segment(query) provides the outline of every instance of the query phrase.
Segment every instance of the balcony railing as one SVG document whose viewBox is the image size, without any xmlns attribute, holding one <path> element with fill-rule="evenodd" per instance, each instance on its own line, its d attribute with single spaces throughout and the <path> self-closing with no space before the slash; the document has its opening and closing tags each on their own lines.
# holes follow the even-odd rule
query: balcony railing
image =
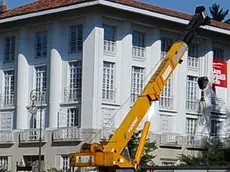
<svg viewBox="0 0 230 172">
<path fill-rule="evenodd" d="M 146 50 L 145 47 L 133 46 L 132 52 L 133 58 L 145 59 L 143 58 L 145 58 L 145 54 Z"/>
<path fill-rule="evenodd" d="M 72 88 L 68 86 L 68 88 L 67 86 L 64 90 L 64 98 L 65 100 L 63 101 L 68 102 L 75 102 L 80 100 L 81 98 L 81 88 Z"/>
<path fill-rule="evenodd" d="M 104 52 L 106 53 L 115 54 L 116 50 L 116 42 L 114 41 L 104 40 Z"/>
<path fill-rule="evenodd" d="M 73 141 L 82 139 L 82 133 L 80 128 L 76 127 L 60 127 L 62 128 L 58 128 L 58 129 L 53 131 L 53 140 L 62 141 Z"/>
<path fill-rule="evenodd" d="M 11 130 L 3 130 L 1 131 L 0 132 L 0 145 L 2 143 L 13 142 L 13 134 Z"/>
<path fill-rule="evenodd" d="M 43 104 L 41 105 L 47 104 L 47 93 L 48 92 L 44 91 L 39 92 L 41 91 L 36 91 L 34 96 L 35 98 L 35 103 L 36 105 L 40 105 Z"/>
<path fill-rule="evenodd" d="M 160 139 L 160 143 L 161 145 L 170 146 L 181 146 L 183 141 L 182 139 L 184 138 L 178 134 L 172 133 L 163 133 L 162 135 L 161 133 Z"/>
<path fill-rule="evenodd" d="M 117 89 L 112 90 L 108 89 L 104 89 L 103 87 L 102 92 L 102 97 L 103 101 L 110 102 L 115 102 L 116 90 Z"/>
<path fill-rule="evenodd" d="M 1 94 L 0 97 L 0 106 L 1 108 L 14 107 L 15 104 L 14 99 L 15 96 L 13 95 L 9 95 Z"/>
<path fill-rule="evenodd" d="M 191 101 L 187 100 L 186 103 L 186 109 L 190 111 L 197 111 L 198 109 L 198 102 L 196 101 Z"/>
<path fill-rule="evenodd" d="M 191 135 L 187 136 L 187 147 L 190 148 L 200 148 L 204 147 L 204 145 L 208 138 L 208 136 L 204 135 Z"/>
<path fill-rule="evenodd" d="M 160 97 L 160 99 L 159 104 L 160 108 L 165 109 L 172 109 L 173 107 L 173 98 L 164 97 Z"/>
<path fill-rule="evenodd" d="M 20 135 L 20 141 L 23 142 L 38 142 L 39 140 L 40 133 L 40 129 L 27 129 L 23 131 L 22 131 Z M 43 142 L 45 139 L 44 132 L 42 129 L 41 138 Z"/>
<path fill-rule="evenodd" d="M 113 133 L 117 130 L 114 128 L 115 129 L 111 128 L 104 128 L 104 129 L 100 131 L 100 138 L 103 139 L 109 139 L 110 138 L 112 134 L 115 134 Z"/>
</svg>

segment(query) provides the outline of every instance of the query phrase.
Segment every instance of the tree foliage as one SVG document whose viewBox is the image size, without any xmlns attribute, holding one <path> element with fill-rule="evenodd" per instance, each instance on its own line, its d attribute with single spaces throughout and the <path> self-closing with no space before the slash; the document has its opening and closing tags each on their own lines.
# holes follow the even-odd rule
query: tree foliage
<svg viewBox="0 0 230 172">
<path fill-rule="evenodd" d="M 226 148 L 226 147 L 220 139 L 215 138 L 211 138 L 206 141 L 204 145 L 204 150 L 199 153 L 198 154 L 197 156 L 193 155 L 183 155 L 183 153 L 180 157 L 180 160 L 188 165 L 221 165 L 219 166 L 226 165 L 230 165 L 230 157 L 229 159 L 230 148 Z"/>
<path fill-rule="evenodd" d="M 48 171 L 46 172 L 62 172 L 62 170 L 58 170 L 57 168 L 51 168 L 46 170 Z"/>
<path fill-rule="evenodd" d="M 212 19 L 217 21 L 222 22 L 228 14 L 229 10 L 227 9 L 228 10 L 223 10 L 223 8 L 220 8 L 220 4 L 215 3 L 210 7 L 209 8 L 210 12 L 212 16 Z M 230 23 L 230 19 L 229 19 L 224 22 L 229 23 Z"/>
<path fill-rule="evenodd" d="M 153 154 L 155 149 L 157 149 L 157 145 L 155 141 L 154 142 L 150 142 L 148 138 L 145 143 L 144 148 L 140 162 L 140 165 L 154 165 L 153 159 L 157 156 Z M 133 160 L 135 157 L 136 152 L 138 147 L 140 138 L 142 131 L 143 130 L 138 130 L 140 131 L 135 132 L 130 140 L 127 145 L 129 152 L 131 160 Z M 107 144 L 108 142 L 108 140 L 107 139 L 103 139 L 99 142 L 102 144 Z M 110 138 L 112 136 L 111 134 Z"/>
</svg>

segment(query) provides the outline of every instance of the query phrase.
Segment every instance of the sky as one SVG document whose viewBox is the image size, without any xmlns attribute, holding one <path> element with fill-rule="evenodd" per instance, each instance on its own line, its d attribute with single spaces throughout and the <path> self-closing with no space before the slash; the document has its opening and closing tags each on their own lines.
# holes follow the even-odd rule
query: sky
<svg viewBox="0 0 230 172">
<path fill-rule="evenodd" d="M 230 9 L 230 0 L 137 0 L 140 1 L 146 2 L 148 3 L 162 7 L 172 9 L 183 12 L 191 14 L 194 14 L 194 11 L 197 5 L 204 5 L 206 8 L 210 16 L 209 10 L 208 8 L 214 3 L 216 2 L 225 10 L 229 8 Z M 9 8 L 13 8 L 29 3 L 37 1 L 35 0 L 6 0 Z M 226 19 L 230 18 L 230 10 L 229 12 L 229 13 Z"/>
</svg>

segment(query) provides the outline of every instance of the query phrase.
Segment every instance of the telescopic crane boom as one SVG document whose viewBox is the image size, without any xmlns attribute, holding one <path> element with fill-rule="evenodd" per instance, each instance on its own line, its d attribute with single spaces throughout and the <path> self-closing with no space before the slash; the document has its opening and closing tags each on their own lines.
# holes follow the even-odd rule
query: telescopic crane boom
<svg viewBox="0 0 230 172">
<path fill-rule="evenodd" d="M 188 47 L 194 37 L 200 26 L 209 24 L 210 20 L 206 13 L 204 6 L 200 6 L 196 8 L 195 13 L 186 28 L 183 40 L 174 43 L 151 78 L 146 85 L 143 91 L 134 104 L 125 118 L 106 145 L 102 145 L 98 143 L 87 144 L 83 144 L 80 152 L 72 153 L 70 155 L 70 167 L 96 167 L 102 171 L 114 172 L 117 168 L 128 169 L 133 169 L 137 172 L 138 167 L 141 157 L 146 139 L 149 131 L 151 115 L 154 108 L 154 102 L 160 99 L 161 92 L 172 74 L 175 70 L 178 64 L 182 63 L 184 54 L 188 49 Z M 132 162 L 122 155 L 124 149 L 139 125 L 143 119 L 146 115 L 149 110 L 149 115 L 147 120 L 144 125 L 135 158 Z"/>
</svg>

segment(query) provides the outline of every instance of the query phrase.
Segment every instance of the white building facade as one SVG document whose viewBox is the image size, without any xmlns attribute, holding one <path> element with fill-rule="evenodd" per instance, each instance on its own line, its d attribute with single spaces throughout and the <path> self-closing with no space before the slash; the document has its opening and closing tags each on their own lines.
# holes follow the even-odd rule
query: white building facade
<svg viewBox="0 0 230 172">
<path fill-rule="evenodd" d="M 169 49 L 173 42 L 182 38 L 185 25 L 188 21 L 187 15 L 179 17 L 154 11 L 154 6 L 146 5 L 146 8 L 138 8 L 138 1 L 133 5 L 122 3 L 118 1 L 95 0 L 72 3 L 62 6 L 53 4 L 52 9 L 35 9 L 24 6 L 22 9 L 29 12 L 27 14 L 19 13 L 17 9 L 0 14 L 0 45 L 0 81 L 1 98 L 0 117 L 0 165 L 5 165 L 10 170 L 15 170 L 16 161 L 25 165 L 38 160 L 39 127 L 42 122 L 42 158 L 45 168 L 57 167 L 65 171 L 68 167 L 68 154 L 77 151 L 79 142 L 101 139 L 108 136 L 122 121 L 162 58 Z M 230 88 L 217 88 L 217 99 L 212 99 L 213 92 L 210 85 L 205 91 L 206 103 L 206 122 L 199 121 L 198 104 L 200 97 L 200 91 L 197 84 L 198 77 L 207 76 L 212 82 L 213 70 L 213 59 L 220 59 L 227 62 L 227 72 L 230 68 L 229 61 L 230 52 L 228 40 L 230 33 L 230 27 L 214 22 L 213 26 L 205 27 L 202 31 L 194 40 L 189 50 L 185 55 L 183 63 L 176 70 L 163 91 L 152 121 L 150 140 L 157 140 L 158 146 L 156 153 L 156 164 L 163 165 L 174 164 L 177 160 L 177 155 L 183 153 L 191 153 L 201 148 L 201 140 L 209 135 L 225 137 L 229 132 L 229 121 L 228 108 L 230 104 Z M 30 94 L 36 89 L 36 99 L 34 103 L 38 108 L 36 115 L 30 112 L 31 103 Z M 212 108 L 213 100 L 218 102 L 219 109 Z M 42 8 L 41 2 L 38 1 L 29 5 L 37 5 L 37 8 Z M 47 6 L 53 2 L 47 1 Z M 226 79 L 230 83 L 228 75 Z M 42 121 L 39 120 L 42 114 Z M 11 12 L 16 14 L 11 16 Z"/>
</svg>

